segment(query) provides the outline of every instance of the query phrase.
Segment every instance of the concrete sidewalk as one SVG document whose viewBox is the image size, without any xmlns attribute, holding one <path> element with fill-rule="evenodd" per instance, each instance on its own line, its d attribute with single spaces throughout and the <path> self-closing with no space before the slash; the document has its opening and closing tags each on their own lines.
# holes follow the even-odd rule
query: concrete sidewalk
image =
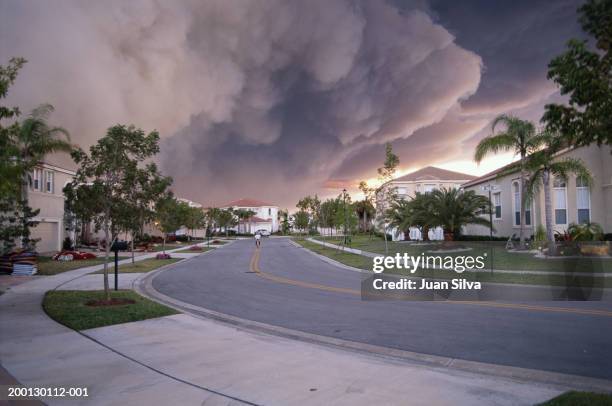
<svg viewBox="0 0 612 406">
<path fill-rule="evenodd" d="M 90 404 L 184 404 L 188 405 L 215 404 L 351 404 L 377 404 L 496 405 L 535 404 L 559 394 L 562 389 L 399 361 L 345 351 L 236 328 L 221 323 L 184 314 L 88 330 L 82 335 L 52 321 L 41 309 L 43 293 L 95 269 L 82 269 L 32 281 L 15 287 L 0 297 L 0 359 L 2 366 L 24 385 L 39 386 L 88 387 L 89 397 L 76 403 Z M 51 404 L 75 403 L 71 401 L 46 398 L 45 402 Z"/>
</svg>

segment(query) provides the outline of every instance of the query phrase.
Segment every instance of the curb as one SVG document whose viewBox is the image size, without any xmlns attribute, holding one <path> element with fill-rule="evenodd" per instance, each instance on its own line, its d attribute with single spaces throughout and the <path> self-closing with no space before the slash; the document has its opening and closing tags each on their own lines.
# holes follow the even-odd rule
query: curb
<svg viewBox="0 0 612 406">
<path fill-rule="evenodd" d="M 135 292 L 150 299 L 195 317 L 216 321 L 245 330 L 275 335 L 281 337 L 367 355 L 397 361 L 409 362 L 432 368 L 444 368 L 477 374 L 485 374 L 525 382 L 535 382 L 564 389 L 577 389 L 609 393 L 612 386 L 612 381 L 608 380 L 532 369 L 484 363 L 390 348 L 313 334 L 245 319 L 197 306 L 166 296 L 154 288 L 152 282 L 156 276 L 167 269 L 159 269 L 148 273 L 134 281 L 133 286 Z"/>
</svg>

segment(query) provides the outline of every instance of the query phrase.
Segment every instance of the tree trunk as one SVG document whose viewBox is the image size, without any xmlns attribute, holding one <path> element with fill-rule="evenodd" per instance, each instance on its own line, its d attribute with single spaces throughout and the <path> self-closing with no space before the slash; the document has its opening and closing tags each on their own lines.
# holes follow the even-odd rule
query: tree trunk
<svg viewBox="0 0 612 406">
<path fill-rule="evenodd" d="M 545 215 L 546 231 L 548 250 L 548 255 L 556 255 L 556 249 L 554 235 L 552 215 L 552 199 L 550 187 L 550 172 L 547 168 L 543 173 L 544 201 L 545 199 Z"/>
<path fill-rule="evenodd" d="M 103 275 L 104 287 L 104 291 L 106 300 L 110 300 L 110 294 L 108 274 L 108 265 L 110 254 L 110 248 L 111 246 L 109 242 L 110 235 L 108 221 L 107 219 L 104 223 L 105 246 L 105 260 L 103 269 L 104 273 Z"/>
<path fill-rule="evenodd" d="M 134 245 L 134 235 L 132 235 L 131 242 L 131 250 L 132 264 L 136 263 L 135 262 Z"/>
<path fill-rule="evenodd" d="M 519 239 L 519 245 L 520 249 L 525 249 L 525 237 L 524 233 L 525 219 L 525 192 L 524 194 L 525 188 L 525 176 L 524 165 L 525 157 L 523 154 L 521 157 L 520 186 L 520 216 Z"/>
<path fill-rule="evenodd" d="M 21 245 L 24 250 L 30 250 L 30 244 L 29 231 L 25 216 L 25 207 L 28 206 L 28 195 L 29 183 L 28 174 L 29 173 L 25 172 L 22 178 L 21 193 L 21 201 L 18 206 L 20 206 L 21 218 L 21 222 L 23 229 L 21 237 Z"/>
<path fill-rule="evenodd" d="M 162 251 L 164 255 L 166 254 L 165 251 L 166 239 L 166 235 L 164 232 L 163 236 Z"/>
</svg>

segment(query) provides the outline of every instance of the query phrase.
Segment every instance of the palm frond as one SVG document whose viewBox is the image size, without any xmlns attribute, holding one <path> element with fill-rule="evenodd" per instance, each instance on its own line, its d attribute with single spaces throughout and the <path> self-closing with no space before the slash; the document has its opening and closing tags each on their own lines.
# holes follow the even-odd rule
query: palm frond
<svg viewBox="0 0 612 406">
<path fill-rule="evenodd" d="M 516 150 L 516 140 L 512 135 L 506 132 L 504 132 L 489 136 L 481 140 L 477 146 L 475 152 L 474 159 L 478 164 L 483 160 L 485 156 L 491 153 L 495 154 L 501 151 Z"/>
</svg>

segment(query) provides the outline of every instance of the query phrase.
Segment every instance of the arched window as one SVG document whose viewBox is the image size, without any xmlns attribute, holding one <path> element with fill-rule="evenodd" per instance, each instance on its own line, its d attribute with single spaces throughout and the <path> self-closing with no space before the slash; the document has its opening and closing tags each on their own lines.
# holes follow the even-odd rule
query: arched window
<svg viewBox="0 0 612 406">
<path fill-rule="evenodd" d="M 555 224 L 560 225 L 567 225 L 567 203 L 566 184 L 566 180 L 563 178 L 555 178 L 553 182 L 553 203 L 555 218 Z"/>
<path fill-rule="evenodd" d="M 587 180 L 581 177 L 576 177 L 576 193 L 577 215 L 577 220 L 579 224 L 584 224 L 590 222 L 590 192 Z"/>
</svg>

